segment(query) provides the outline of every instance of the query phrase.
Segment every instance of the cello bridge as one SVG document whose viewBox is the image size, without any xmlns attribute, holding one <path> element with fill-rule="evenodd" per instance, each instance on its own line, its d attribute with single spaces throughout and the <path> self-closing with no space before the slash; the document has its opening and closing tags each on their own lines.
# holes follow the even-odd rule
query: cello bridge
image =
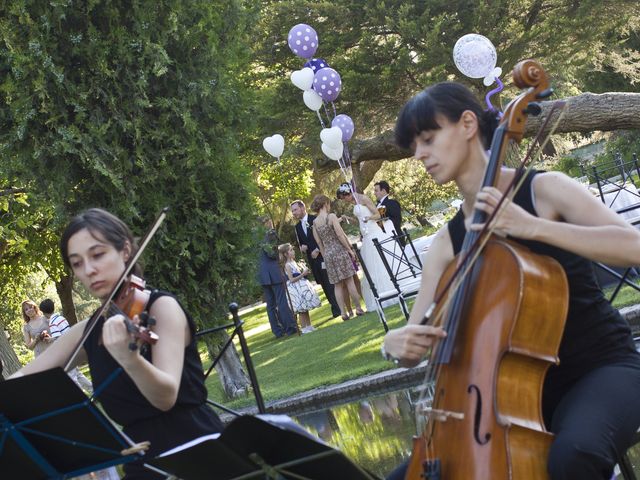
<svg viewBox="0 0 640 480">
<path fill-rule="evenodd" d="M 460 412 L 455 412 L 438 409 L 434 409 L 429 407 L 425 407 L 422 411 L 423 414 L 432 418 L 437 421 L 441 421 L 442 422 L 446 421 L 450 418 L 458 420 L 463 420 L 465 415 Z"/>
</svg>

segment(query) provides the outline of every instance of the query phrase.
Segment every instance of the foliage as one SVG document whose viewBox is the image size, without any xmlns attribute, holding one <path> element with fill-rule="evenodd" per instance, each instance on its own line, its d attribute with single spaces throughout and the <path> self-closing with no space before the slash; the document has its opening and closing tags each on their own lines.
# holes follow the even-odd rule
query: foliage
<svg viewBox="0 0 640 480">
<path fill-rule="evenodd" d="M 457 189 L 453 183 L 440 186 L 435 183 L 420 163 L 412 159 L 394 162 L 387 162 L 375 176 L 374 181 L 386 180 L 390 185 L 393 197 L 400 202 L 404 212 L 409 215 L 402 218 L 421 225 L 428 225 L 428 218 L 439 209 L 433 208 L 437 202 L 446 204 L 457 197 Z"/>
<path fill-rule="evenodd" d="M 252 121 L 244 107 L 248 98 L 242 77 L 247 63 L 248 26 L 254 13 L 240 1 L 202 0 L 183 2 L 174 0 L 33 2 L 25 0 L 3 4 L 0 8 L 0 146 L 3 156 L 0 179 L 29 189 L 29 199 L 39 206 L 51 205 L 46 229 L 56 237 L 69 216 L 87 207 L 101 206 L 120 216 L 141 236 L 161 208 L 170 205 L 169 217 L 145 254 L 147 276 L 153 285 L 176 291 L 196 317 L 210 319 L 221 312 L 250 275 L 246 253 L 251 246 L 250 223 L 252 182 L 247 168 L 237 160 L 238 132 Z M 51 254 L 34 245 L 32 254 L 43 256 Z"/>
</svg>

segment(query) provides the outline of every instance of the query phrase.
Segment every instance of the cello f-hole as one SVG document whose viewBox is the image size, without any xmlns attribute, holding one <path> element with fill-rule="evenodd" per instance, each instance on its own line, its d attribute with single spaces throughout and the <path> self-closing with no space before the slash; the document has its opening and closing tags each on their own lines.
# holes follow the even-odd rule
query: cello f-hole
<svg viewBox="0 0 640 480">
<path fill-rule="evenodd" d="M 482 396 L 478 386 L 471 384 L 467 390 L 470 394 L 474 392 L 476 393 L 476 405 L 474 419 L 474 437 L 476 442 L 480 445 L 484 445 L 488 443 L 491 438 L 491 434 L 487 432 L 484 436 L 484 439 L 481 439 L 479 430 L 480 428 L 480 423 L 482 415 Z"/>
</svg>

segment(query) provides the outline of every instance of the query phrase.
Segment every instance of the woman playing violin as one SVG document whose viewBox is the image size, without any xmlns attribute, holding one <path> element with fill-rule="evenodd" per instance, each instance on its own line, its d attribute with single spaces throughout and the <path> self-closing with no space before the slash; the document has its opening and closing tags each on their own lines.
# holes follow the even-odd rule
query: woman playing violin
<svg viewBox="0 0 640 480">
<path fill-rule="evenodd" d="M 595 279 L 591 260 L 618 266 L 640 265 L 640 233 L 596 199 L 581 185 L 559 172 L 539 172 L 531 171 L 511 201 L 504 202 L 501 214 L 494 219 L 495 234 L 508 236 L 535 252 L 556 258 L 566 273 L 569 284 L 569 311 L 559 352 L 560 364 L 550 367 L 543 386 L 542 404 L 544 420 L 548 430 L 555 434 L 547 462 L 547 468 L 551 479 L 610 479 L 618 456 L 629 447 L 640 424 L 640 410 L 636 401 L 640 396 L 640 356 L 636 351 L 628 325 L 605 298 Z M 480 189 L 488 159 L 486 151 L 497 123 L 495 112 L 484 111 L 468 88 L 456 83 L 440 83 L 428 88 L 411 99 L 400 113 L 395 130 L 397 144 L 412 151 L 438 185 L 454 180 L 463 199 L 460 211 L 437 235 L 425 257 L 420 291 L 413 308 L 408 325 L 389 332 L 384 339 L 384 354 L 405 366 L 414 366 L 426 356 L 434 344 L 447 335 L 443 328 L 421 324 L 434 298 L 438 282 L 446 267 L 460 250 L 467 230 L 480 230 L 483 226 L 469 221 L 475 208 L 491 214 L 516 173 L 514 169 L 502 168 L 497 186 Z M 392 478 L 404 478 L 400 468 Z"/>
<path fill-rule="evenodd" d="M 146 455 L 153 456 L 196 437 L 220 431 L 223 427 L 218 417 L 205 403 L 207 393 L 202 368 L 195 341 L 195 324 L 171 293 L 155 290 L 151 293 L 145 309 L 156 321 L 153 329 L 160 339 L 149 349 L 130 349 L 131 337 L 122 315 L 118 314 L 105 319 L 101 318 L 83 345 L 76 363 L 88 361 L 94 390 L 98 389 L 114 371 L 121 367 L 122 371 L 99 395 L 102 405 L 109 416 L 124 427 L 124 432 L 136 442 L 150 441 L 151 445 Z M 61 252 L 65 262 L 91 294 L 102 301 L 107 299 L 125 269 L 125 264 L 138 248 L 129 229 L 120 219 L 102 209 L 90 209 L 76 217 L 69 223 L 61 238 Z M 75 325 L 43 354 L 17 374 L 30 374 L 57 366 L 63 366 L 83 334 L 87 320 Z M 127 479 L 165 478 L 135 463 L 124 466 Z"/>
</svg>

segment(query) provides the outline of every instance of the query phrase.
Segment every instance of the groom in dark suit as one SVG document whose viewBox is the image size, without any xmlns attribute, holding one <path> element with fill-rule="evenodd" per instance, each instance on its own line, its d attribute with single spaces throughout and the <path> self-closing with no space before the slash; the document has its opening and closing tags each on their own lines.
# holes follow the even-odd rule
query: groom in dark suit
<svg viewBox="0 0 640 480">
<path fill-rule="evenodd" d="M 375 183 L 374 186 L 374 194 L 377 200 L 377 207 L 383 206 L 387 208 L 384 216 L 388 218 L 392 221 L 396 235 L 400 235 L 403 233 L 402 228 L 402 216 L 400 203 L 393 199 L 389 198 L 390 188 L 389 183 L 383 180 Z M 404 246 L 404 238 L 401 237 L 401 242 Z"/>
<path fill-rule="evenodd" d="M 335 298 L 334 287 L 329 281 L 326 269 L 323 266 L 323 259 L 312 231 L 315 216 L 307 214 L 305 204 L 300 200 L 296 200 L 290 204 L 293 217 L 299 220 L 295 227 L 296 234 L 301 251 L 307 255 L 308 262 L 315 279 L 322 287 L 327 299 L 331 305 L 332 315 L 334 318 L 340 315 L 340 309 Z"/>
</svg>

